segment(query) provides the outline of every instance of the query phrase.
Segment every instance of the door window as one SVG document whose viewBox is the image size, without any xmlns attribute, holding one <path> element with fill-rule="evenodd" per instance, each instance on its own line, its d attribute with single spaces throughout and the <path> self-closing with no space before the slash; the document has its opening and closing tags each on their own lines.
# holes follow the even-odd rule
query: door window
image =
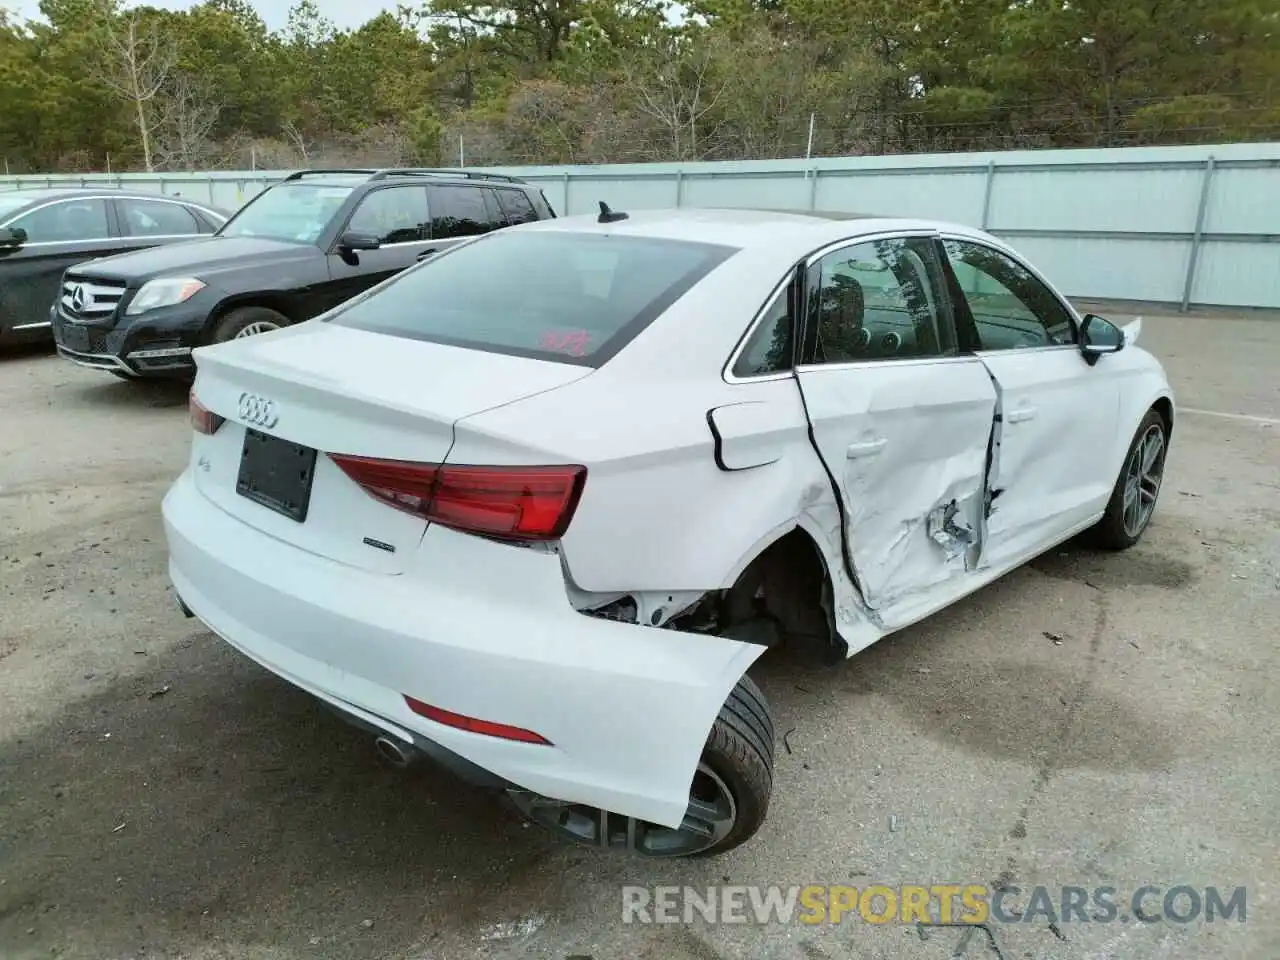
<svg viewBox="0 0 1280 960">
<path fill-rule="evenodd" d="M 349 231 L 376 236 L 383 245 L 417 242 L 426 238 L 425 227 L 429 220 L 426 193 L 421 186 L 404 186 L 376 190 L 368 194 L 357 206 L 345 228 Z"/>
<path fill-rule="evenodd" d="M 954 331 L 942 291 L 940 266 L 934 241 L 928 238 L 894 238 L 850 245 L 829 253 L 809 268 L 807 318 L 812 346 L 805 350 L 816 363 L 840 363 L 949 356 L 956 352 Z"/>
<path fill-rule="evenodd" d="M 111 234 L 108 224 L 106 202 L 101 199 L 81 199 L 77 198 L 58 202 L 36 209 L 12 222 L 9 227 L 25 229 L 28 243 L 95 240 L 109 238 Z"/>
<path fill-rule="evenodd" d="M 535 221 L 539 219 L 531 201 L 522 191 L 507 189 L 499 189 L 495 192 L 507 225 L 512 225 Z"/>
<path fill-rule="evenodd" d="M 502 225 L 493 219 L 480 189 L 467 186 L 438 186 L 431 189 L 431 238 L 436 239 L 448 239 L 482 234 Z"/>
<path fill-rule="evenodd" d="M 1069 311 L 1052 291 L 1023 265 L 1007 255 L 984 245 L 968 241 L 946 240 L 944 244 L 949 263 L 974 321 L 981 350 L 1000 350 L 1072 344 L 1076 342 L 1075 328 Z"/>
<path fill-rule="evenodd" d="M 187 208 L 178 203 L 130 198 L 117 198 L 117 206 L 125 231 L 128 235 L 137 237 L 187 235 L 200 233 L 198 221 Z"/>
</svg>

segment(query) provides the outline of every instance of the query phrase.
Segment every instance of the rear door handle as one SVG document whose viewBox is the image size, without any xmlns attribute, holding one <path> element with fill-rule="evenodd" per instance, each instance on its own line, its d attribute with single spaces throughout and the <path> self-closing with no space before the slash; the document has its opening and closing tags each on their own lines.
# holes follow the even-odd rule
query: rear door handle
<svg viewBox="0 0 1280 960">
<path fill-rule="evenodd" d="M 439 248 L 432 248 L 423 251 L 417 255 L 416 259 L 420 262 L 434 255 L 439 252 Z"/>
<path fill-rule="evenodd" d="M 887 442 L 887 438 L 879 438 L 871 440 L 863 441 L 852 444 L 847 448 L 847 458 L 854 459 L 877 455 L 885 446 Z"/>
<path fill-rule="evenodd" d="M 1038 412 L 1036 407 L 1030 406 L 1025 406 L 1010 412 L 1007 419 L 1011 423 L 1016 423 L 1028 421 L 1034 419 Z"/>
</svg>

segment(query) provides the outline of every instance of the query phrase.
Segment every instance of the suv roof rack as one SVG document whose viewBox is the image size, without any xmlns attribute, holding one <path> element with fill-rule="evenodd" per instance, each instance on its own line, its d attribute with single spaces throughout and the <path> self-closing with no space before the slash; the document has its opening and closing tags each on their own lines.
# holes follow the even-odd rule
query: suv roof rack
<svg viewBox="0 0 1280 960">
<path fill-rule="evenodd" d="M 380 171 L 373 169 L 339 168 L 313 168 L 309 169 L 297 170 L 285 176 L 284 181 L 290 181 L 299 180 L 309 176 L 317 176 L 339 174 L 370 175 L 375 175 Z"/>
<path fill-rule="evenodd" d="M 376 180 L 399 176 L 436 176 L 440 175 L 455 176 L 469 179 L 494 180 L 515 183 L 526 183 L 521 178 L 509 175 L 461 169 L 445 168 L 387 168 L 372 172 L 370 179 Z"/>
</svg>

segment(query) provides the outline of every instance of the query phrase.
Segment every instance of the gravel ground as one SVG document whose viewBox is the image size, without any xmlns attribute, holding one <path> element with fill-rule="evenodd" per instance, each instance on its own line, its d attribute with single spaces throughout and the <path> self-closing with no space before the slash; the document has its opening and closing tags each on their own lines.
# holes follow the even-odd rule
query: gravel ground
<svg viewBox="0 0 1280 960">
<path fill-rule="evenodd" d="M 0 358 L 0 958 L 113 958 L 645 958 L 649 960 L 740 958 L 1251 958 L 1280 958 L 1280 652 L 1280 322 L 1260 317 L 1148 317 L 1142 343 L 1165 360 L 1186 413 L 1177 427 L 1160 508 L 1146 540 L 1125 556 L 1098 555 L 1073 546 L 1055 551 L 948 611 L 831 669 L 780 652 L 764 659 L 758 673 L 788 744 L 779 744 L 773 809 L 756 840 L 721 859 L 649 863 L 568 846 L 522 824 L 495 799 L 428 770 L 407 778 L 379 766 L 366 739 L 178 614 L 167 581 L 158 501 L 186 459 L 185 390 L 120 382 L 36 350 Z M 1119 901 L 1141 885 L 1247 886 L 1247 922 L 993 924 L 993 937 L 852 920 L 839 925 L 623 925 L 621 885 L 729 883 L 742 884 L 987 884 L 1116 886 Z"/>
</svg>

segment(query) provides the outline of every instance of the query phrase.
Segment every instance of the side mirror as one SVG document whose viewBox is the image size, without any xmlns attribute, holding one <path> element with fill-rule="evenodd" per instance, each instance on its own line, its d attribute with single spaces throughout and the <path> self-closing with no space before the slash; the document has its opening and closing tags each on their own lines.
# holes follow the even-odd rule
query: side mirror
<svg viewBox="0 0 1280 960">
<path fill-rule="evenodd" d="M 27 234 L 24 228 L 18 227 L 13 228 L 0 228 L 0 249 L 16 249 L 21 247 L 27 240 Z"/>
<path fill-rule="evenodd" d="M 1080 350 L 1087 363 L 1092 367 L 1103 355 L 1119 352 L 1125 346 L 1125 336 L 1123 330 L 1104 318 L 1089 313 L 1083 319 L 1080 332 Z"/>
<path fill-rule="evenodd" d="M 353 231 L 349 231 L 342 234 L 338 243 L 340 249 L 346 251 L 358 251 L 377 250 L 381 245 L 380 239 L 376 235 Z"/>
</svg>

